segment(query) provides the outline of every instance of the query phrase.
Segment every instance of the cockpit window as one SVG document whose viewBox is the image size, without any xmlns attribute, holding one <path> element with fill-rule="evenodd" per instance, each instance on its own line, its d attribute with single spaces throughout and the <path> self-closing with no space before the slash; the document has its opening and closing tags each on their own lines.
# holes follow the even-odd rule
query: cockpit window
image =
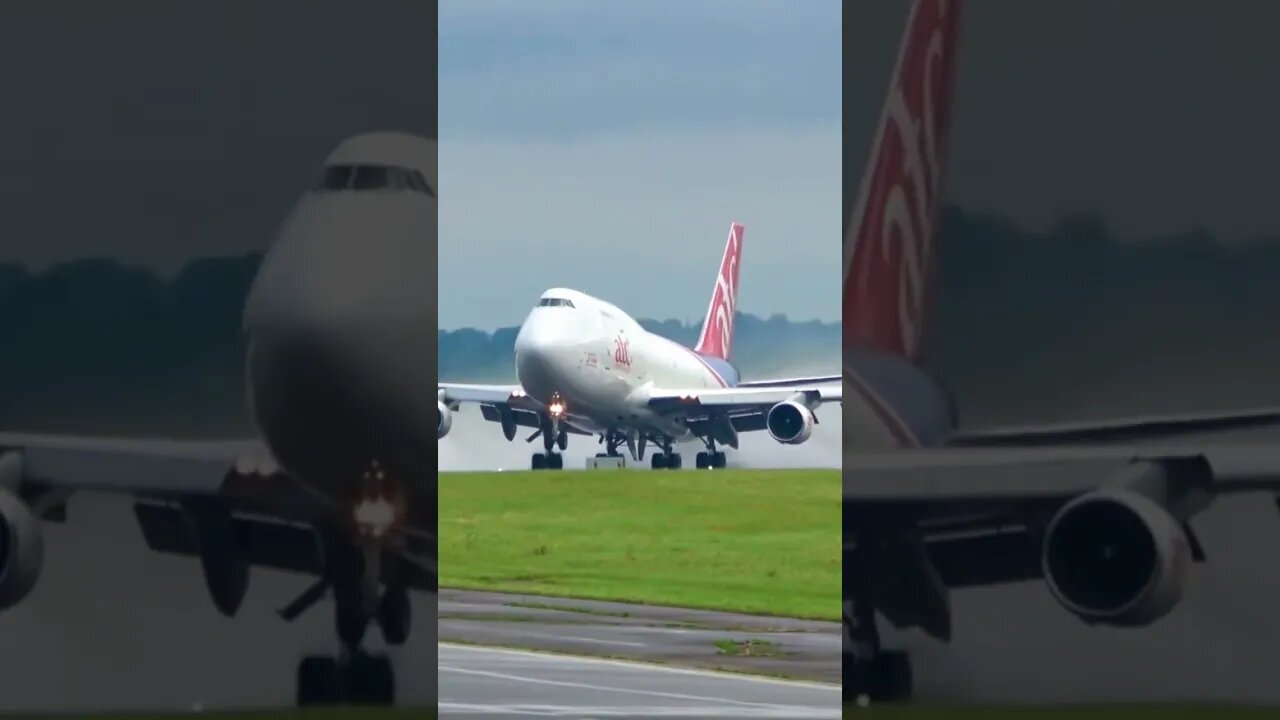
<svg viewBox="0 0 1280 720">
<path fill-rule="evenodd" d="M 338 190 L 345 189 L 349 186 L 353 170 L 352 166 L 334 165 L 325 168 L 321 179 L 314 188 L 316 190 Z"/>
<path fill-rule="evenodd" d="M 537 306 L 544 307 L 562 307 L 575 308 L 574 304 L 570 300 L 561 298 L 541 298 Z"/>
<path fill-rule="evenodd" d="M 390 185 L 390 174 L 386 166 L 355 166 L 351 189 L 358 190 L 396 189 Z"/>
<path fill-rule="evenodd" d="M 423 193 L 435 198 L 436 194 L 419 171 L 400 167 L 383 165 L 362 164 L 360 165 L 332 165 L 325 168 L 320 181 L 313 187 L 314 191 L 410 191 Z"/>
</svg>

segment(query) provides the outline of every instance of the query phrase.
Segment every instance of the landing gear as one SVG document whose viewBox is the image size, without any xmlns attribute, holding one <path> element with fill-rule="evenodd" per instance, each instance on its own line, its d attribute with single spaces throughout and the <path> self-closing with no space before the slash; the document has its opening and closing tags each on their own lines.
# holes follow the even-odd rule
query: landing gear
<svg viewBox="0 0 1280 720">
<path fill-rule="evenodd" d="M 652 469 L 680 469 L 682 466 L 682 456 L 678 453 L 655 453 L 651 458 L 651 465 Z"/>
<path fill-rule="evenodd" d="M 407 590 L 403 585 L 395 585 L 387 588 L 379 605 L 377 619 L 385 641 L 392 646 L 401 646 L 406 642 L 411 629 L 412 611 Z"/>
<path fill-rule="evenodd" d="M 715 446 L 715 441 L 708 437 L 703 440 L 707 447 L 707 452 L 699 452 L 696 457 L 696 467 L 699 469 L 722 469 L 726 467 L 726 455 L 721 451 L 716 451 Z"/>
<path fill-rule="evenodd" d="M 672 441 L 670 438 L 662 437 L 654 439 L 662 451 L 654 453 L 651 459 L 651 465 L 652 469 L 680 469 L 682 466 L 682 458 L 680 454 L 673 451 Z"/>
<path fill-rule="evenodd" d="M 563 455 L 559 453 L 549 452 L 545 453 L 536 453 L 531 456 L 531 470 L 558 470 L 563 469 Z"/>
<path fill-rule="evenodd" d="M 560 426 L 559 421 L 560 411 L 550 416 L 544 416 L 539 430 L 529 437 L 529 442 L 541 435 L 544 447 L 544 453 L 536 453 L 531 456 L 531 470 L 563 470 L 563 455 L 554 451 L 558 447 L 561 452 L 567 449 L 568 433 Z M 553 408 L 556 401 L 553 400 Z"/>
<path fill-rule="evenodd" d="M 389 705 L 394 703 L 395 691 L 394 671 L 389 658 L 358 653 L 347 657 L 312 656 L 303 659 L 298 668 L 297 679 L 297 705 L 304 706 L 351 704 Z"/>
<path fill-rule="evenodd" d="M 627 442 L 627 437 L 622 433 L 615 430 L 609 430 L 600 435 L 600 442 L 605 444 L 606 450 L 604 453 L 597 453 L 596 457 L 616 457 L 620 456 L 619 447 Z"/>
<path fill-rule="evenodd" d="M 325 574 L 279 614 L 284 620 L 292 621 L 321 599 L 327 591 L 332 591 L 335 611 L 335 627 L 343 649 L 339 656 L 309 656 L 302 659 L 297 668 L 297 703 L 301 706 L 345 703 L 389 705 L 395 701 L 395 674 L 389 657 L 366 654 L 361 646 L 369 625 L 375 617 L 388 644 L 394 646 L 403 645 L 411 630 L 411 608 L 406 587 L 398 577 L 395 555 L 386 555 L 385 535 L 360 532 L 354 542 L 346 528 L 330 528 L 323 536 Z M 390 563 L 385 569 L 386 589 L 379 594 L 384 578 L 384 562 Z"/>
<path fill-rule="evenodd" d="M 700 469 L 722 469 L 726 467 L 726 455 L 722 452 L 699 452 L 696 457 L 696 467 Z"/>
<path fill-rule="evenodd" d="M 846 605 L 843 619 L 852 653 L 846 645 L 843 667 L 843 691 L 846 704 L 863 700 L 878 703 L 904 702 L 910 699 L 912 692 L 912 671 L 909 654 L 901 651 L 886 651 L 881 648 L 879 634 L 875 624 L 875 608 L 869 600 L 856 599 Z"/>
</svg>

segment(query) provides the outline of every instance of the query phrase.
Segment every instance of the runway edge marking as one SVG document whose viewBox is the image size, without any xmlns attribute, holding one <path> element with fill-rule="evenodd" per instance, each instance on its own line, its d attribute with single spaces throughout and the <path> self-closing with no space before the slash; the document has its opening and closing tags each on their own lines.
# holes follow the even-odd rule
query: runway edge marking
<svg viewBox="0 0 1280 720">
<path fill-rule="evenodd" d="M 647 668 L 670 673 L 707 676 L 732 679 L 749 682 L 785 685 L 789 687 L 807 688 L 838 691 L 842 689 L 841 684 L 789 679 L 750 674 L 743 672 L 720 671 L 695 668 L 674 667 L 670 665 L 652 661 L 603 658 L 553 651 L 519 649 L 442 641 L 438 645 L 456 649 L 477 652 L 495 652 L 516 655 L 532 656 L 546 659 Z"/>
</svg>

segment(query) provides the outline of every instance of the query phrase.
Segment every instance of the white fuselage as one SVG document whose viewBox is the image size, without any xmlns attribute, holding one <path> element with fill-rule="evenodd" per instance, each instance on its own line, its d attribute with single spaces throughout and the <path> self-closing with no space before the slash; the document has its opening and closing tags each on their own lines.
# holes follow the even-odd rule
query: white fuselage
<svg viewBox="0 0 1280 720">
<path fill-rule="evenodd" d="M 410 520 L 416 525 L 434 529 L 436 489 L 430 471 L 436 451 L 428 438 L 427 413 L 436 391 L 436 288 L 429 279 L 436 255 L 435 143 L 400 134 L 367 134 L 345 141 L 326 161 L 322 181 L 294 205 L 264 258 L 245 304 L 244 325 L 248 340 L 247 371 L 251 415 L 272 455 L 299 484 L 329 498 L 342 499 L 358 491 L 362 471 L 374 459 L 406 478 Z M 422 181 L 410 186 L 403 173 L 417 172 Z"/>
<path fill-rule="evenodd" d="M 638 322 L 614 305 L 571 289 L 547 290 L 522 325 L 515 342 L 516 374 L 525 392 L 545 405 L 558 398 L 564 405 L 566 418 L 577 428 L 596 433 L 610 429 L 626 432 L 633 430 L 658 432 L 677 439 L 688 439 L 689 433 L 679 420 L 652 413 L 646 404 L 651 390 L 722 388 L 736 383 L 735 373 L 726 362 L 701 356 L 674 341 L 646 331 Z"/>
</svg>

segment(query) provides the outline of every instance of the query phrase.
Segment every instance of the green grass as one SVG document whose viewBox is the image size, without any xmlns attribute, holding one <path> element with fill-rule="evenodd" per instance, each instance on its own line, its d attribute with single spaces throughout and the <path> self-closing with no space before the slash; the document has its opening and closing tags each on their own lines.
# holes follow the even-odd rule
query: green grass
<svg viewBox="0 0 1280 720">
<path fill-rule="evenodd" d="M 841 582 L 841 488 L 839 470 L 742 470 L 657 472 L 601 470 L 557 472 L 441 473 L 439 486 L 440 582 L 442 586 L 678 606 L 832 620 L 839 619 Z"/>
</svg>

